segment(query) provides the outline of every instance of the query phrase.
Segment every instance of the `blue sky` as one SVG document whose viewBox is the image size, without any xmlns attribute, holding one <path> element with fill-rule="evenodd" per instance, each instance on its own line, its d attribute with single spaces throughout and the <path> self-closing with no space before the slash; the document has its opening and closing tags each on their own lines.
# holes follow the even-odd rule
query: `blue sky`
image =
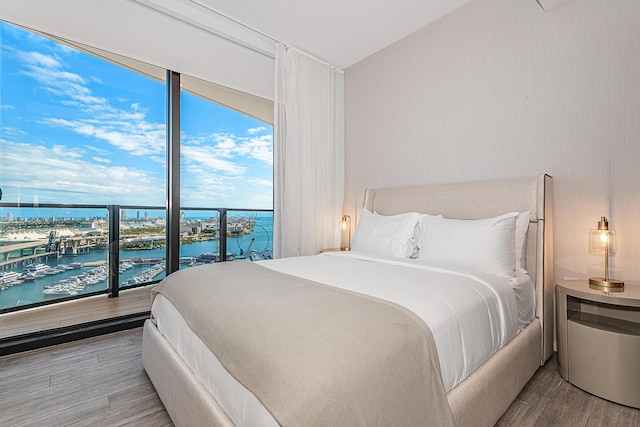
<svg viewBox="0 0 640 427">
<path fill-rule="evenodd" d="M 40 203 L 146 205 L 164 207 L 166 190 L 165 84 L 82 53 L 0 21 L 0 186 L 3 192 L 2 202 Z M 181 205 L 186 206 L 273 209 L 273 149 L 272 126 L 183 92 L 181 118 Z"/>
</svg>

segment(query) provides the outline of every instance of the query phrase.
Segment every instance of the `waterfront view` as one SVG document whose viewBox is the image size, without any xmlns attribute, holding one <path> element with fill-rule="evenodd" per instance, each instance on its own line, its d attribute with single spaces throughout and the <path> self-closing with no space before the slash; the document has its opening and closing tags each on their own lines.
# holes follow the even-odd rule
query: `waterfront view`
<svg viewBox="0 0 640 427">
<path fill-rule="evenodd" d="M 108 282 L 108 222 L 104 217 L 64 218 L 31 218 L 17 217 L 2 209 L 7 213 L 0 220 L 0 309 L 107 290 Z M 132 218 L 127 217 L 128 210 L 120 218 L 119 258 L 119 289 L 153 283 L 165 277 L 166 246 L 165 242 L 166 222 L 162 211 L 136 211 Z M 245 259 L 267 259 L 272 257 L 273 217 L 271 212 L 242 212 L 229 212 L 227 220 L 226 260 Z M 188 218 L 183 214 L 180 224 L 180 269 L 219 261 L 219 244 L 220 238 L 219 219 L 216 215 Z"/>
<path fill-rule="evenodd" d="M 0 85 L 3 91 L 0 101 L 0 304 L 0 312 L 92 294 L 105 293 L 115 297 L 118 290 L 160 281 L 166 274 L 167 226 L 171 237 L 179 233 L 179 268 L 231 259 L 260 259 L 271 257 L 273 231 L 273 125 L 242 110 L 218 99 L 219 86 L 187 75 L 171 72 L 172 82 L 182 89 L 172 103 L 167 96 L 169 70 L 110 55 L 94 56 L 92 52 L 56 38 L 0 21 Z M 181 206 L 181 217 L 167 221 L 169 202 Z M 179 171 L 179 188 L 171 188 L 168 171 Z M 240 107 L 256 101 L 237 92 Z M 180 138 L 168 138 L 168 128 L 179 131 Z M 180 117 L 179 126 L 167 122 L 168 117 Z M 168 200 L 168 192 L 179 195 L 179 202 Z M 167 156 L 179 148 L 180 156 Z M 220 230 L 224 217 L 227 225 Z"/>
</svg>

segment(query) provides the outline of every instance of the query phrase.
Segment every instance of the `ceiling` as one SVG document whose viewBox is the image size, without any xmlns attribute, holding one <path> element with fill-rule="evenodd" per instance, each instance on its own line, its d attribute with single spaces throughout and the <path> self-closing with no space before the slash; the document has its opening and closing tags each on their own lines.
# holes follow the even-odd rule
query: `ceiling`
<svg viewBox="0 0 640 427">
<path fill-rule="evenodd" d="M 187 1 L 204 9 L 217 12 L 262 33 L 287 45 L 296 47 L 342 69 L 346 68 L 472 1 L 472 0 L 329 0 L 316 1 L 282 0 L 241 1 L 233 0 L 171 0 L 176 3 Z"/>
<path fill-rule="evenodd" d="M 246 0 L 55 0 L 1 0 L 0 19 L 79 43 L 248 93 L 266 99 L 273 99 L 275 40 L 297 48 L 341 69 L 345 69 L 431 23 L 469 4 L 474 0 Z M 537 1 L 546 12 L 572 0 L 527 0 Z"/>
</svg>

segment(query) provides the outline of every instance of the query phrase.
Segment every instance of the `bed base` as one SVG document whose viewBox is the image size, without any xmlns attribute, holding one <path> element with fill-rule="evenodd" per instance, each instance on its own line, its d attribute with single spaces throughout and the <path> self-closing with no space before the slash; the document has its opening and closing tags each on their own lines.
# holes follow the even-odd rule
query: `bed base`
<svg viewBox="0 0 640 427">
<path fill-rule="evenodd" d="M 234 427 L 233 423 L 218 403 L 159 331 L 154 321 L 147 319 L 143 328 L 143 346 L 142 359 L 143 365 L 167 411 L 175 426 L 189 426 Z"/>
<path fill-rule="evenodd" d="M 540 366 L 539 356 L 541 336 L 541 326 L 537 318 L 527 327 L 447 395 L 457 426 L 462 427 L 493 426 L 507 409 Z M 152 320 L 146 320 L 143 331 L 143 364 L 160 398 L 176 426 L 213 426 L 230 427 L 235 426 L 220 406 L 161 334 Z"/>
</svg>

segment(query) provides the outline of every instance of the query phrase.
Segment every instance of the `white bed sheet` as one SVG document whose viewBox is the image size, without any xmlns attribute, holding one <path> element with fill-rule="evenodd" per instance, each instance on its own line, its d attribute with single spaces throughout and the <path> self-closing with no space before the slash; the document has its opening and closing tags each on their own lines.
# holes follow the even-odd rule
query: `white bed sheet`
<svg viewBox="0 0 640 427">
<path fill-rule="evenodd" d="M 318 256 L 287 258 L 259 262 L 265 267 L 333 286 L 385 299 L 404 306 L 423 318 L 432 331 L 438 352 L 445 389 L 448 392 L 506 343 L 533 318 L 535 293 L 531 279 L 523 272 L 518 272 L 516 282 L 494 276 L 447 270 L 423 265 L 412 260 L 374 257 L 365 253 L 323 253 Z M 191 331 L 174 306 L 159 294 L 152 305 L 152 316 L 156 321 L 159 329 L 237 425 L 273 426 L 278 424 L 256 397 L 229 374 L 201 340 Z"/>
</svg>

